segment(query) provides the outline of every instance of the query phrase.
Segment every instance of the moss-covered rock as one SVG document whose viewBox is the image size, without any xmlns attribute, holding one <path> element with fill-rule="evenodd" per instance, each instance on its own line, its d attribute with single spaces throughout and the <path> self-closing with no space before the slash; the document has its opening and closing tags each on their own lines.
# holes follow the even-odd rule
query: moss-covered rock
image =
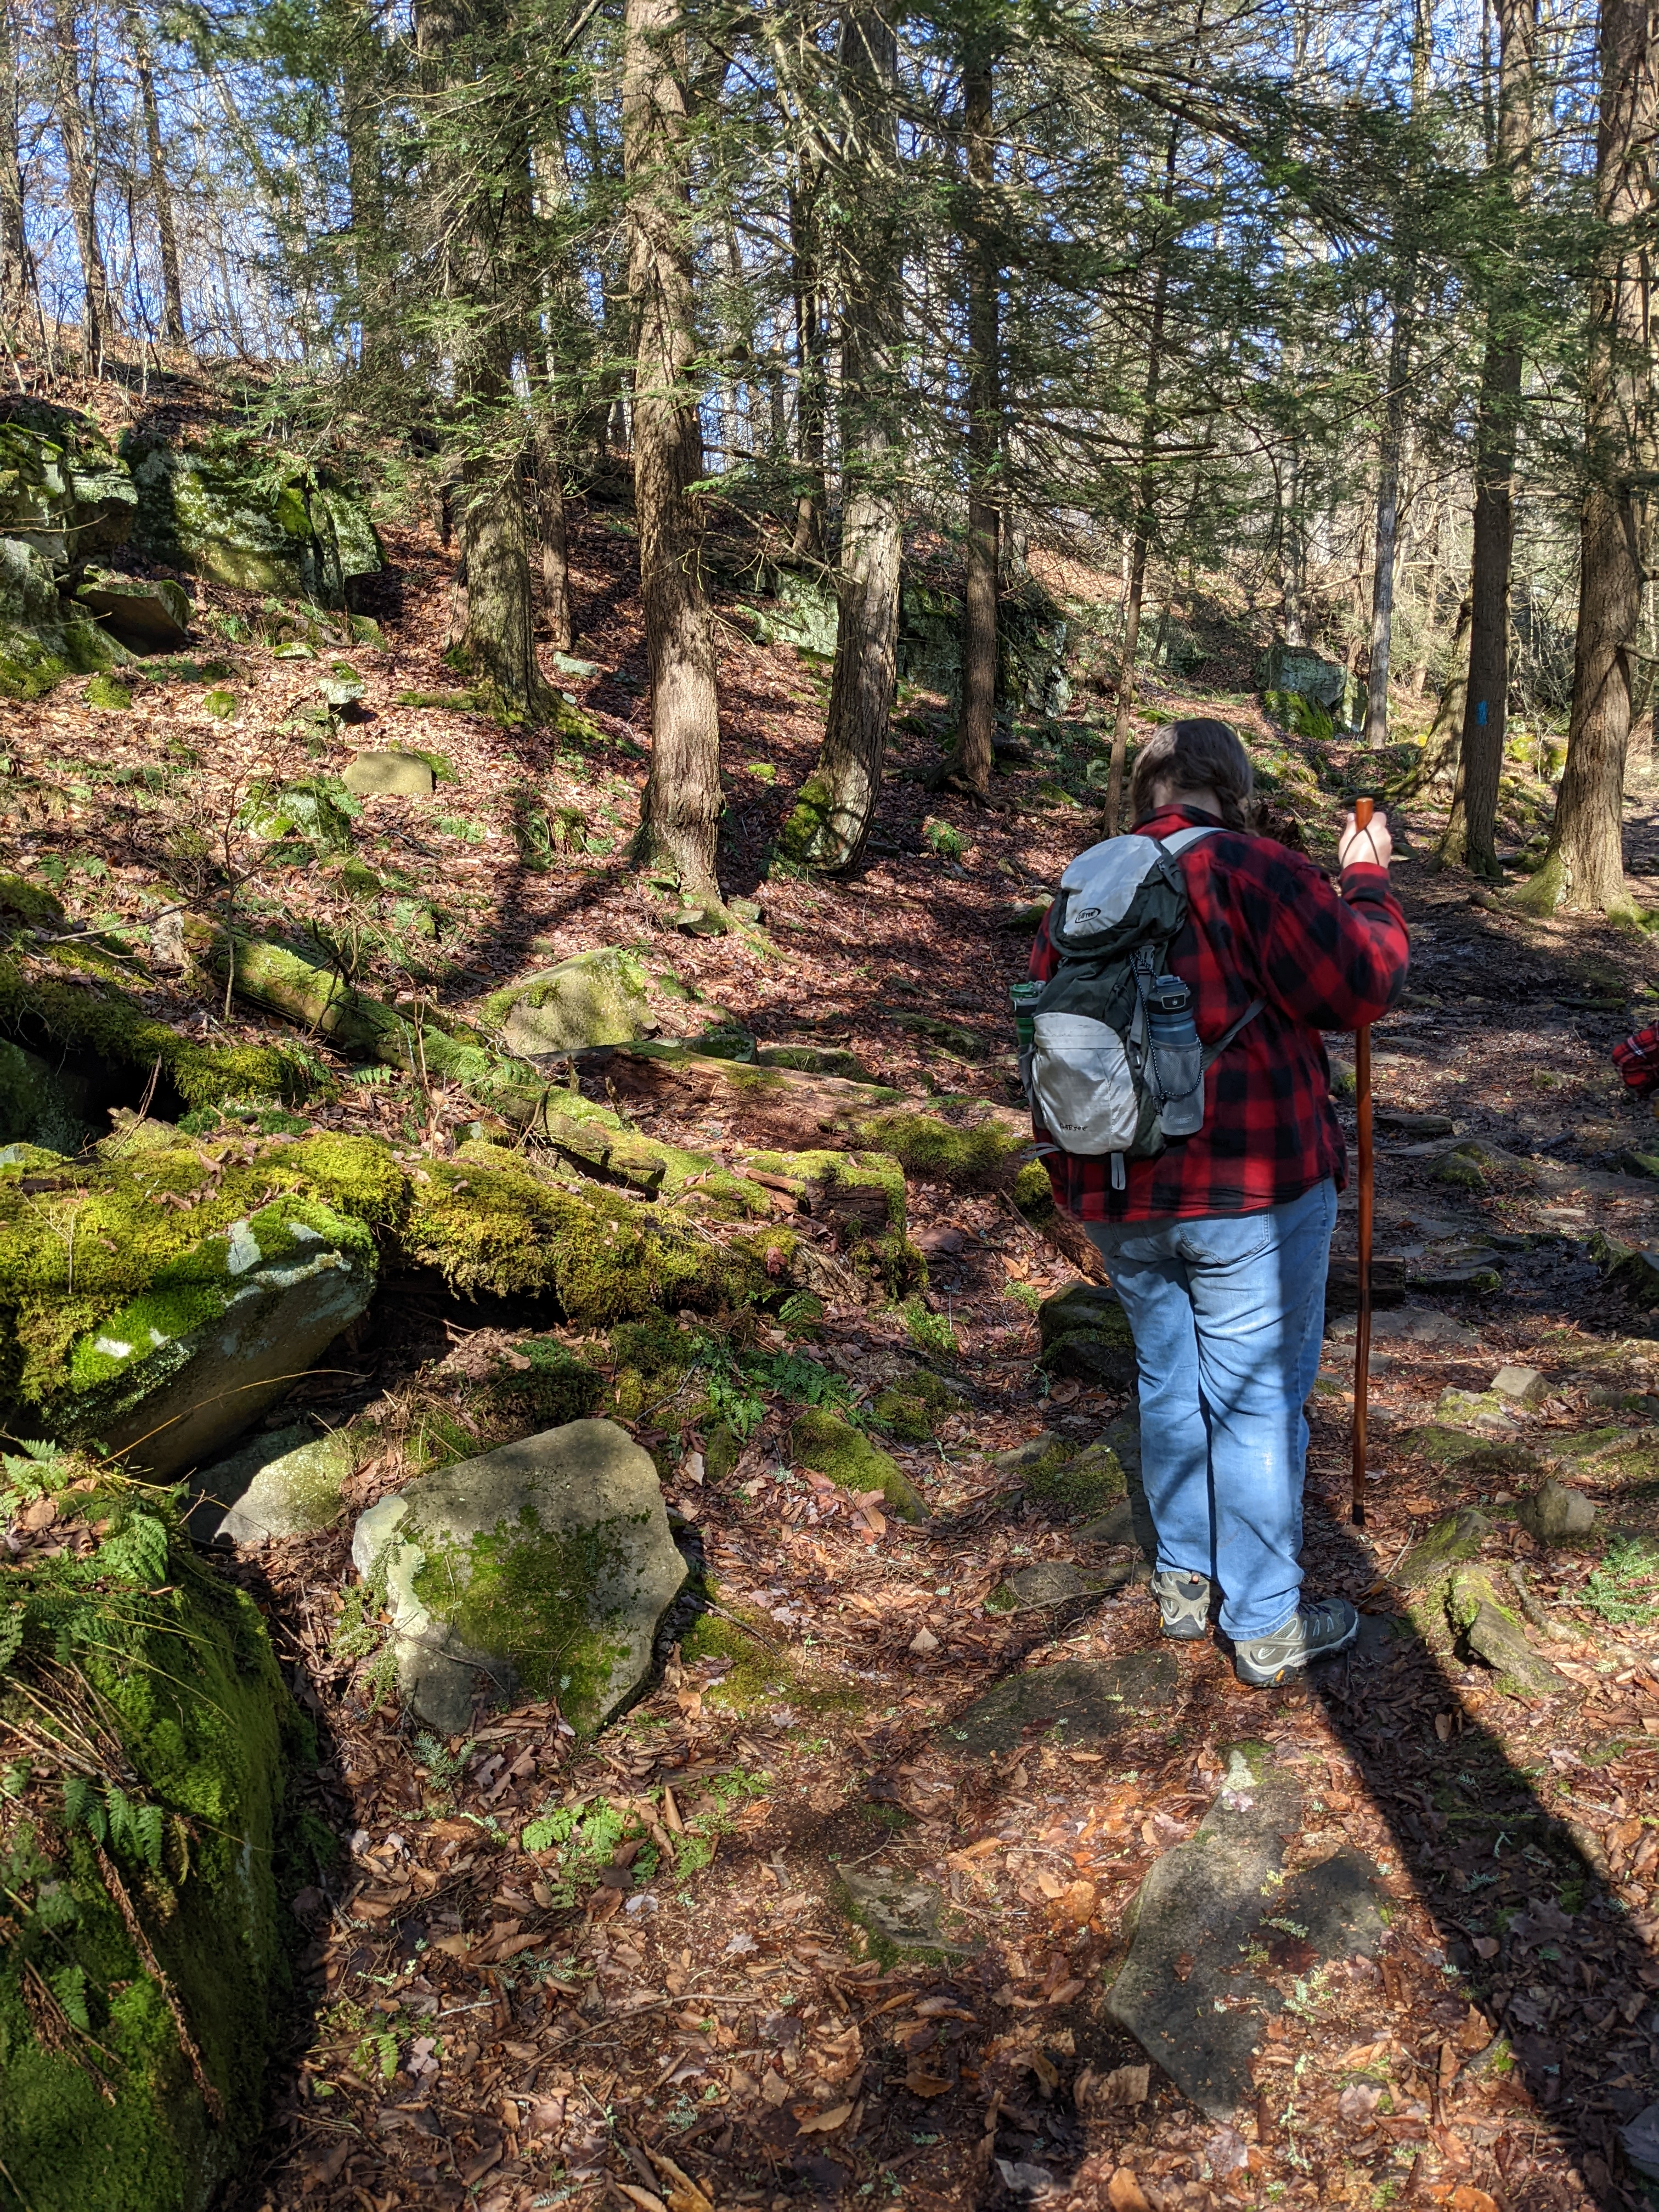
<svg viewBox="0 0 1659 2212">
<path fill-rule="evenodd" d="M 1097 1516 L 1127 1495 L 1127 1474 L 1117 1453 L 1109 1443 L 1099 1441 L 1060 1462 L 1041 1462 L 1024 1476 L 1024 1488 L 1028 1498 L 1071 1516 Z"/>
<path fill-rule="evenodd" d="M 1474 1557 L 1492 1526 L 1486 1516 L 1475 1508 L 1468 1506 L 1444 1516 L 1407 1553 L 1389 1578 L 1401 1589 L 1422 1588 L 1455 1563 Z"/>
<path fill-rule="evenodd" d="M 647 1000 L 646 970 L 635 957 L 623 948 L 601 945 L 490 994 L 479 1004 L 479 1018 L 485 1027 L 499 1033 L 507 1050 L 522 1056 L 556 1054 L 634 1041 L 653 1027 Z"/>
<path fill-rule="evenodd" d="M 636 1696 L 650 1673 L 659 1625 L 684 1583 L 685 1565 L 672 1544 L 656 1472 L 647 1455 L 614 1423 L 581 1419 L 419 1479 L 362 1516 L 353 1538 L 353 1562 L 389 1607 L 400 1690 L 418 1714 L 447 1734 L 467 1727 L 477 1697 L 509 1700 L 521 1692 L 552 1698 L 580 1733 L 595 1729 Z"/>
<path fill-rule="evenodd" d="M 60 599 L 49 563 L 30 546 L 13 538 L 0 537 L 0 698 L 22 702 L 40 698 L 71 673 L 89 675 L 128 662 L 132 656 L 94 623 Z"/>
<path fill-rule="evenodd" d="M 1450 1577 L 1446 1601 L 1448 1614 L 1454 1628 L 1461 1632 L 1471 1653 L 1495 1671 L 1498 1688 L 1510 1695 L 1529 1699 L 1571 1693 L 1574 1685 L 1532 1648 L 1519 1619 L 1498 1596 L 1490 1577 L 1481 1571 L 1462 1567 Z"/>
<path fill-rule="evenodd" d="M 921 1492 L 890 1457 L 850 1423 L 826 1409 L 813 1407 L 805 1411 L 793 1424 L 789 1438 L 792 1456 L 800 1464 L 828 1475 L 838 1486 L 854 1493 L 879 1492 L 897 1516 L 912 1522 L 927 1519 L 928 1509 Z"/>
<path fill-rule="evenodd" d="M 128 432 L 120 445 L 137 498 L 131 541 L 153 560 L 234 587 L 297 598 L 331 610 L 345 607 L 352 581 L 382 568 L 382 554 L 366 503 L 357 493 L 305 460 L 249 434 L 219 428 L 190 447 L 176 444 L 154 431 Z"/>
<path fill-rule="evenodd" d="M 234 1098 L 301 1098 L 325 1087 L 313 1064 L 300 1054 L 266 1045 L 214 1045 L 187 1036 L 150 1015 L 137 999 L 109 978 L 110 963 L 65 952 L 57 955 L 57 972 L 24 972 L 16 962 L 0 952 L 0 1031 L 58 1063 L 65 1054 L 79 1062 L 82 1073 L 122 1072 L 133 1088 L 142 1091 L 159 1063 L 160 1079 L 188 1107 L 201 1107 Z"/>
<path fill-rule="evenodd" d="M 124 644 L 139 651 L 169 652 L 188 643 L 188 628 L 193 608 L 188 592 L 173 580 L 138 577 L 94 567 L 84 573 L 74 595 L 77 604 L 96 617 Z"/>
<path fill-rule="evenodd" d="M 1107 1287 L 1082 1281 L 1042 1303 L 1037 1316 L 1042 1346 L 1038 1364 L 1050 1376 L 1076 1379 L 1116 1392 L 1133 1390 L 1138 1382 L 1138 1368 L 1130 1324 L 1121 1304 Z"/>
<path fill-rule="evenodd" d="M 128 471 L 95 422 L 75 410 L 20 394 L 0 396 L 0 537 L 21 542 L 54 572 L 63 574 L 90 555 L 124 542 L 137 506 L 137 495 Z"/>
<path fill-rule="evenodd" d="M 0 1809 L 0 1873 L 8 1897 L 0 1928 L 0 2172 L 18 2201 L 38 2212 L 203 2212 L 236 2174 L 264 2127 L 269 2069 L 286 2037 L 289 1920 L 278 1887 L 299 1832 L 287 1798 L 291 1766 L 313 1753 L 251 1598 L 198 1566 L 156 1497 L 104 1479 L 83 1490 L 58 1487 L 57 1556 L 26 1550 L 0 1566 L 0 1617 L 9 1623 L 0 1680 L 0 1723 L 25 1722 L 36 1755 L 10 1768 Z M 4 1474 L 27 1492 L 50 1470 L 11 1460 Z M 38 1755 L 42 1735 L 66 1740 L 63 1760 Z"/>
</svg>

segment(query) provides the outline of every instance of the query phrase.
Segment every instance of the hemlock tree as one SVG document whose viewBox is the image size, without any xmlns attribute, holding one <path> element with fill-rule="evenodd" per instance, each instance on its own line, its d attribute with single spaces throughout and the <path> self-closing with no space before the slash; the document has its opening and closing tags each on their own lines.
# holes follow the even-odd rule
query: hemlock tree
<svg viewBox="0 0 1659 2212">
<path fill-rule="evenodd" d="M 1499 205 L 1507 218 L 1498 242 L 1504 262 L 1494 273 L 1496 290 L 1490 304 L 1475 432 L 1475 481 L 1467 677 L 1460 718 L 1462 748 L 1455 793 L 1437 854 L 1443 864 L 1465 865 L 1491 879 L 1498 878 L 1494 827 L 1508 713 L 1510 592 L 1514 532 L 1514 485 L 1523 364 L 1523 317 L 1513 257 L 1519 239 L 1513 219 L 1524 203 L 1532 158 L 1539 0 L 1497 0 L 1499 55 L 1493 170 Z"/>
<path fill-rule="evenodd" d="M 647 658 L 652 692 L 652 751 L 635 857 L 640 864 L 672 871 L 686 899 L 720 906 L 715 844 L 721 799 L 713 626 L 702 573 L 702 513 L 691 487 L 702 477 L 702 445 L 693 368 L 696 356 L 684 46 L 688 29 L 678 0 L 627 0 L 623 64 L 623 127 L 628 190 L 629 286 L 637 331 L 633 392 L 634 482 Z"/>
<path fill-rule="evenodd" d="M 839 236 L 842 523 L 836 571 L 837 634 L 825 732 L 817 762 L 780 839 L 780 850 L 791 860 L 832 872 L 852 866 L 863 853 L 878 799 L 896 681 L 902 528 L 898 481 L 902 467 L 896 354 L 902 333 L 897 206 L 896 38 L 879 0 L 849 7 L 842 20 L 839 75 L 843 112 L 838 184 L 843 197 Z"/>
<path fill-rule="evenodd" d="M 1615 915 L 1637 911 L 1626 882 L 1622 854 L 1622 799 L 1632 702 L 1631 655 L 1641 617 L 1644 576 L 1650 556 L 1650 505 L 1656 483 L 1651 388 L 1649 240 L 1656 207 L 1655 143 L 1659 128 L 1659 25 L 1653 0 L 1601 0 L 1599 46 L 1601 94 L 1596 138 L 1596 204 L 1601 248 L 1592 287 L 1584 387 L 1586 481 L 1580 518 L 1580 583 L 1568 748 L 1552 830 L 1542 864 L 1516 902 L 1540 914 L 1565 908 Z"/>
</svg>

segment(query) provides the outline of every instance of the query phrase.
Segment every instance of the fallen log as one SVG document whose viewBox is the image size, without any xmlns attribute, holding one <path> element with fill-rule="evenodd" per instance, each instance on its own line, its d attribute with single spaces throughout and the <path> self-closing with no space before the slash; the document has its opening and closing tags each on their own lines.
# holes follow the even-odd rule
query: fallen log
<svg viewBox="0 0 1659 2212">
<path fill-rule="evenodd" d="M 684 1115 L 713 1116 L 734 1133 L 787 1152 L 857 1149 L 891 1154 L 908 1173 L 968 1187 L 1004 1182 L 1030 1146 L 1029 1120 L 1022 1112 L 981 1099 L 918 1099 L 886 1086 L 714 1058 L 664 1040 L 597 1048 L 572 1055 L 585 1096 Z"/>
</svg>

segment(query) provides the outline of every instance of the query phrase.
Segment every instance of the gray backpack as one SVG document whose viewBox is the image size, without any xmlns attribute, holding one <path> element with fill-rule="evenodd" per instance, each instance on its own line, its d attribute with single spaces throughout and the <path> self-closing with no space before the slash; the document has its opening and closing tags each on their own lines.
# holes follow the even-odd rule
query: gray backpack
<svg viewBox="0 0 1659 2212">
<path fill-rule="evenodd" d="M 1125 1187 L 1125 1161 L 1157 1156 L 1170 1139 L 1194 1135 L 1204 1124 L 1204 1072 L 1263 1006 L 1257 999 L 1212 1046 L 1200 1046 L 1189 1014 L 1155 1026 L 1150 1005 L 1155 984 L 1164 975 L 1170 947 L 1186 921 L 1188 902 L 1177 856 L 1215 830 L 1200 824 L 1163 840 L 1130 833 L 1097 842 L 1069 864 L 1048 926 L 1061 964 L 1032 1005 L 1032 1042 L 1020 1062 L 1027 1097 L 1060 1150 L 1080 1156 L 1111 1155 L 1113 1188 Z"/>
</svg>

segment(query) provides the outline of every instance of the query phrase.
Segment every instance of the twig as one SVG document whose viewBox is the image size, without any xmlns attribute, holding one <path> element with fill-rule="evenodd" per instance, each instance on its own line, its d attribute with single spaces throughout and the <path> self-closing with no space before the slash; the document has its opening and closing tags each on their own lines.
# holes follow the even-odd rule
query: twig
<svg viewBox="0 0 1659 2212">
<path fill-rule="evenodd" d="M 155 1981 L 173 2017 L 181 2048 L 209 2114 L 217 2124 L 223 2120 L 222 2100 L 209 2076 L 180 2002 L 151 1945 L 118 1872 L 103 1847 L 94 1838 L 93 1849 L 105 1881 L 148 1974 Z"/>
</svg>

